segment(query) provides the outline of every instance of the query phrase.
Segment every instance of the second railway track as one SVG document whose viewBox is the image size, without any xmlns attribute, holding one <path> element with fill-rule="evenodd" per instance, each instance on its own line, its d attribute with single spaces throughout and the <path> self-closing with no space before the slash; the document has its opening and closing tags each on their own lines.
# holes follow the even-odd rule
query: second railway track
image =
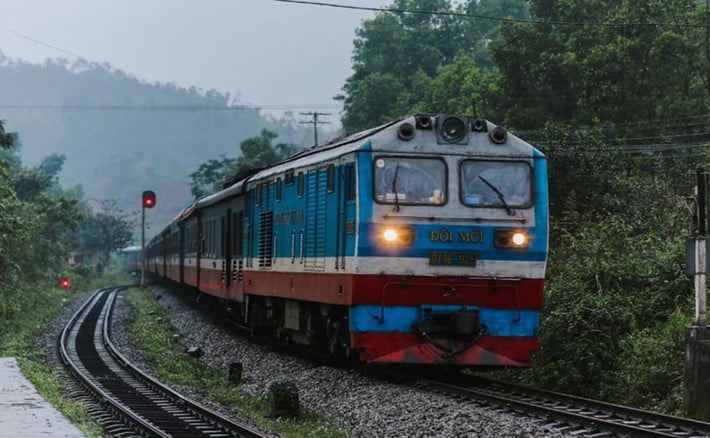
<svg viewBox="0 0 710 438">
<path fill-rule="evenodd" d="M 461 374 L 455 374 L 450 377 L 438 377 L 419 381 L 422 386 L 459 397 L 482 400 L 489 404 L 544 418 L 558 424 L 553 429 L 566 430 L 575 436 L 595 437 L 618 436 L 641 437 L 710 437 L 710 424 L 704 422 L 621 406 L 564 394 L 501 382 L 489 379 Z"/>
<path fill-rule="evenodd" d="M 111 414 L 111 418 L 101 422 L 110 436 L 127 436 L 134 435 L 168 437 L 265 437 L 269 436 L 247 425 L 236 423 L 187 399 L 134 367 L 115 347 L 109 338 L 110 318 L 116 295 L 121 288 L 110 288 L 97 291 L 73 317 L 62 332 L 60 340 L 60 354 L 63 361 L 72 373 Z"/>
</svg>

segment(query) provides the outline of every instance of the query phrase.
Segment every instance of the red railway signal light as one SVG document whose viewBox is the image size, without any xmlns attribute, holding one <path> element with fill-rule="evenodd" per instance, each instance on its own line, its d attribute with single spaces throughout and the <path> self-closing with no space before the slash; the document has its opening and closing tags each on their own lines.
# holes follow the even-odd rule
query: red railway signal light
<svg viewBox="0 0 710 438">
<path fill-rule="evenodd" d="M 68 290 L 71 286 L 71 281 L 69 278 L 65 277 L 63 277 L 60 281 L 60 287 L 63 289 Z"/>
<path fill-rule="evenodd" d="M 156 195 L 154 191 L 149 190 L 142 192 L 142 204 L 144 208 L 152 208 L 155 206 L 156 202 Z"/>
</svg>

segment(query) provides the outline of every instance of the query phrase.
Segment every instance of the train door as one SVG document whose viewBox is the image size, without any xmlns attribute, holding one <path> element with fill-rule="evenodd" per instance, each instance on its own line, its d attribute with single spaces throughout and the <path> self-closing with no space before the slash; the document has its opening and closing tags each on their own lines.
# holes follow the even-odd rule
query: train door
<svg viewBox="0 0 710 438">
<path fill-rule="evenodd" d="M 179 253 L 179 263 L 178 267 L 179 271 L 179 280 L 180 284 L 184 284 L 185 279 L 184 278 L 185 254 L 186 249 L 185 244 L 186 239 L 185 228 L 185 222 L 183 221 L 179 223 L 178 231 L 179 241 L 178 243 L 179 247 L 178 249 Z"/>
<path fill-rule="evenodd" d="M 349 161 L 345 158 L 341 158 L 338 168 L 337 185 L 337 198 L 338 210 L 336 232 L 336 256 L 335 265 L 336 269 L 345 269 L 346 261 L 346 256 L 349 247 L 354 243 L 349 240 L 353 240 L 355 225 L 355 167 L 354 162 Z"/>
<path fill-rule="evenodd" d="M 231 283 L 237 286 L 243 279 L 243 254 L 244 236 L 243 232 L 244 222 L 244 212 L 242 208 L 236 212 L 232 212 L 232 239 L 231 278 Z M 237 298 L 240 299 L 239 291 L 237 289 Z"/>
<path fill-rule="evenodd" d="M 168 279 L 167 263 L 168 253 L 169 252 L 170 234 L 169 230 L 164 233 L 162 244 L 162 275 Z"/>
<path fill-rule="evenodd" d="M 345 201 L 343 190 L 345 184 L 343 180 L 344 173 L 342 164 L 343 160 L 341 159 L 338 166 L 329 166 L 328 171 L 328 192 L 335 192 L 335 218 L 334 263 L 334 269 L 340 270 L 344 262 L 342 258 L 344 254 L 343 246 L 344 238 L 343 232 L 344 228 Z"/>
<path fill-rule="evenodd" d="M 202 217 L 202 213 L 198 211 L 197 220 L 197 237 L 196 260 L 196 283 L 198 290 L 201 289 L 201 270 L 202 272 L 201 263 L 202 255 L 205 250 L 205 244 L 203 228 Z"/>
<path fill-rule="evenodd" d="M 231 284 L 232 275 L 231 274 L 232 264 L 231 260 L 232 256 L 232 227 L 233 223 L 232 218 L 232 213 L 231 209 L 227 209 L 226 215 L 221 217 L 222 241 L 222 266 L 221 279 L 225 290 L 228 290 Z"/>
</svg>

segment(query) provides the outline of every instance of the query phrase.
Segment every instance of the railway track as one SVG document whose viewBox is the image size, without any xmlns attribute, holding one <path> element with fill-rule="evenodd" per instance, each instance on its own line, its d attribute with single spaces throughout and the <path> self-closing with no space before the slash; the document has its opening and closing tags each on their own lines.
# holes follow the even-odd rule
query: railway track
<svg viewBox="0 0 710 438">
<path fill-rule="evenodd" d="M 638 437 L 710 437 L 710 423 L 703 422 L 645 411 L 578 397 L 506 383 L 480 377 L 463 374 L 454 374 L 432 378 L 420 379 L 419 384 L 427 388 L 466 399 L 482 400 L 490 405 L 521 412 L 541 418 L 548 422 L 550 428 L 576 436 L 591 437 L 621 436 Z"/>
<path fill-rule="evenodd" d="M 70 371 L 105 409 L 110 414 L 99 420 L 109 436 L 129 436 L 133 435 L 167 437 L 272 437 L 246 425 L 233 422 L 206 408 L 189 400 L 137 369 L 116 349 L 109 337 L 111 314 L 116 295 L 122 288 L 110 288 L 97 291 L 71 319 L 62 332 L 59 345 L 61 359 Z"/>
</svg>

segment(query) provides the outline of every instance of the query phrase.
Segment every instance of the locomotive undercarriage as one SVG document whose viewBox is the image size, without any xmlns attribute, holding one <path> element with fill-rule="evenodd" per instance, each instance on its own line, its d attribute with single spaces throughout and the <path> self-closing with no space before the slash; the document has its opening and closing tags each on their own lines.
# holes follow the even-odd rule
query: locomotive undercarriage
<svg viewBox="0 0 710 438">
<path fill-rule="evenodd" d="M 247 304 L 246 324 L 257 333 L 271 336 L 284 341 L 310 346 L 341 357 L 350 357 L 355 353 L 350 345 L 347 310 L 345 307 L 318 303 L 313 303 L 295 300 L 269 297 L 248 296 Z"/>
</svg>

